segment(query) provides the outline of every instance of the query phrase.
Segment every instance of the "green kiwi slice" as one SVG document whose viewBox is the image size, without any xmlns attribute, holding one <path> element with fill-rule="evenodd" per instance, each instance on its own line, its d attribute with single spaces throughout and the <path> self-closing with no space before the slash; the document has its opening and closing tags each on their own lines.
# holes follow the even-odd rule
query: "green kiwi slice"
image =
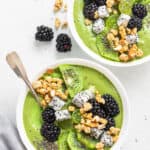
<svg viewBox="0 0 150 150">
<path fill-rule="evenodd" d="M 61 65 L 59 66 L 60 72 L 61 72 L 66 85 L 68 89 L 68 91 L 70 95 L 70 97 L 74 97 L 77 93 L 81 91 L 83 87 L 83 81 L 81 73 L 78 67 L 77 66 L 69 65 Z"/>
<path fill-rule="evenodd" d="M 81 119 L 80 109 L 79 111 L 78 109 L 76 110 L 72 113 L 72 122 L 76 124 L 80 123 Z"/>
<path fill-rule="evenodd" d="M 68 136 L 67 140 L 70 150 L 89 150 L 83 146 L 77 139 L 76 132 L 72 131 L 70 131 Z"/>
<path fill-rule="evenodd" d="M 107 20 L 106 21 L 106 27 L 108 31 L 111 29 L 116 29 L 117 27 L 117 20 L 119 16 L 120 15 L 115 14 L 117 15 L 114 14 L 114 15 L 109 16 Z"/>
<path fill-rule="evenodd" d="M 97 34 L 96 41 L 96 45 L 101 56 L 102 56 L 113 61 L 120 61 L 118 55 L 118 53 L 113 50 L 111 46 L 106 37 L 107 35 L 107 31 L 105 30 L 102 32 L 98 35 Z"/>
<path fill-rule="evenodd" d="M 96 144 L 99 142 L 95 140 L 90 137 L 85 135 L 86 134 L 80 133 L 78 131 L 77 136 L 77 138 L 79 142 L 83 144 L 85 147 L 90 149 L 93 150 L 95 149 L 96 145 Z"/>
<path fill-rule="evenodd" d="M 68 137 L 69 131 L 67 130 L 63 131 L 62 131 L 58 139 L 58 144 L 57 142 L 58 146 L 58 149 L 61 150 L 70 150 L 68 146 L 67 140 L 66 140 Z"/>
<path fill-rule="evenodd" d="M 122 14 L 132 15 L 130 14 L 132 14 L 132 10 L 133 4 L 137 1 L 135 0 L 121 0 L 119 4 L 119 9 Z"/>
</svg>

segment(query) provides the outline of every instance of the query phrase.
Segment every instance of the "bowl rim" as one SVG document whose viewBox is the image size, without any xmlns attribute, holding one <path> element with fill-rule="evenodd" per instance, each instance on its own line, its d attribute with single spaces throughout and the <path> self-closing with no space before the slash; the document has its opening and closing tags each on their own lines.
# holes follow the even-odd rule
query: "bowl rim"
<svg viewBox="0 0 150 150">
<path fill-rule="evenodd" d="M 116 76 L 110 71 L 106 68 L 97 63 L 85 59 L 73 58 L 71 59 L 64 59 L 57 61 L 54 63 L 49 65 L 34 77 L 33 77 L 31 81 L 33 81 L 35 80 L 46 71 L 47 68 L 55 68 L 61 64 L 70 64 L 79 65 L 87 67 L 92 68 L 105 75 L 112 83 L 113 84 L 120 95 L 122 102 L 124 112 L 123 115 L 123 121 L 120 136 L 118 141 L 114 145 L 111 149 L 112 150 L 119 150 L 122 145 L 126 138 L 125 138 L 128 134 L 128 129 L 130 117 L 130 107 L 127 94 L 123 86 Z M 34 146 L 32 145 L 27 136 L 25 130 L 23 122 L 23 109 L 26 95 L 28 90 L 25 84 L 22 84 L 21 89 L 20 95 L 19 95 L 17 108 L 16 112 L 16 116 L 17 128 L 22 141 L 25 147 L 30 150 L 35 150 Z"/>
<path fill-rule="evenodd" d="M 149 61 L 150 61 L 150 55 L 134 61 L 128 62 L 125 63 L 121 62 L 112 61 L 97 54 L 91 50 L 86 45 L 80 37 L 78 33 L 77 32 L 74 21 L 74 14 L 73 16 L 74 10 L 74 1 L 76 0 L 71 0 L 71 3 L 69 0 L 68 5 L 68 11 L 67 15 L 69 27 L 70 30 L 72 35 L 74 38 L 77 44 L 81 49 L 82 50 L 95 60 L 100 63 L 110 66 L 119 67 L 132 67 L 140 65 Z"/>
</svg>

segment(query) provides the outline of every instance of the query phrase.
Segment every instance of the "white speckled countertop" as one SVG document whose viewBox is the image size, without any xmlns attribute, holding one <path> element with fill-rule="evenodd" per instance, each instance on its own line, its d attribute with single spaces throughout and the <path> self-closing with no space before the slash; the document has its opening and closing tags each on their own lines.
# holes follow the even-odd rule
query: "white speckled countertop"
<svg viewBox="0 0 150 150">
<path fill-rule="evenodd" d="M 6 115 L 15 123 L 15 114 L 17 102 L 17 98 L 19 93 L 19 88 L 21 81 L 17 79 L 17 78 L 7 65 L 5 59 L 5 55 L 10 51 L 15 50 L 18 52 L 22 59 L 29 75 L 34 74 L 45 66 L 45 64 L 50 64 L 50 63 L 62 58 L 66 58 L 75 57 L 91 59 L 84 53 L 80 49 L 73 41 L 73 48 L 72 52 L 63 54 L 57 53 L 55 49 L 55 42 L 51 43 L 36 43 L 34 39 L 34 34 L 36 30 L 36 26 L 43 24 L 48 25 L 53 27 L 53 21 L 52 6 L 53 0 L 2 0 L 0 7 L 0 96 L 0 111 Z M 130 130 L 128 138 L 126 142 L 122 148 L 122 150 L 150 150 L 150 141 L 149 143 L 150 135 L 149 129 L 150 123 L 150 62 L 140 66 L 127 69 L 122 69 L 109 67 L 112 72 L 118 77 L 125 87 L 127 91 L 129 98 L 131 106 L 131 117 Z M 65 20 L 67 14 L 63 13 L 59 13 L 58 16 Z M 65 30 L 62 32 L 66 32 Z"/>
</svg>

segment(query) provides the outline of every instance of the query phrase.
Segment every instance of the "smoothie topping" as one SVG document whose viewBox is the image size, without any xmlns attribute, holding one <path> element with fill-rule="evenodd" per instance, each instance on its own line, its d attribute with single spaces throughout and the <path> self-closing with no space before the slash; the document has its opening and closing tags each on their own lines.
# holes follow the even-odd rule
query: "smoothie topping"
<svg viewBox="0 0 150 150">
<path fill-rule="evenodd" d="M 104 144 L 101 142 L 100 142 L 96 144 L 96 150 L 104 150 Z"/>
<path fill-rule="evenodd" d="M 93 0 L 93 2 L 89 4 L 84 6 L 84 10 L 83 11 L 86 19 L 87 18 L 91 20 L 95 20 L 95 12 L 96 12 L 98 8 L 95 2 Z"/>
<path fill-rule="evenodd" d="M 134 4 L 133 8 L 132 9 L 133 14 L 138 17 L 142 19 L 147 16 L 147 10 L 145 5 L 141 4 Z"/>
<path fill-rule="evenodd" d="M 46 138 L 46 140 L 50 142 L 54 142 L 57 141 L 58 137 L 60 134 L 60 128 L 57 126 L 53 124 L 50 124 L 46 122 L 42 125 L 41 131 L 41 135 Z"/>
<path fill-rule="evenodd" d="M 55 111 L 53 108 L 49 108 L 49 107 L 45 109 L 42 113 L 42 118 L 44 122 L 52 123 L 56 120 Z"/>
<path fill-rule="evenodd" d="M 100 18 L 93 23 L 93 27 L 92 28 L 94 33 L 98 34 L 102 31 L 103 31 L 105 26 L 104 23 L 103 19 Z"/>
<path fill-rule="evenodd" d="M 35 89 L 38 94 L 40 94 L 43 99 L 41 102 L 42 106 L 45 107 L 50 103 L 50 105 L 55 105 L 55 101 L 59 102 L 58 101 L 58 99 L 59 99 L 61 103 L 60 97 L 63 100 L 66 100 L 68 96 L 68 94 L 67 90 L 63 91 L 61 89 L 63 85 L 63 83 L 62 79 L 57 78 L 53 78 L 49 77 L 45 79 L 42 79 L 42 78 L 37 81 L 33 82 L 33 84 L 32 84 L 34 89 Z M 59 97 L 59 98 L 56 98 L 55 96 L 58 96 Z M 55 106 L 55 108 L 57 107 L 59 106 Z M 52 103 L 49 102 L 53 101 L 52 102 Z"/>
<path fill-rule="evenodd" d="M 106 6 L 104 5 L 105 6 L 100 6 L 98 9 L 98 13 L 100 18 L 104 18 L 109 16 L 109 13 Z"/>
</svg>

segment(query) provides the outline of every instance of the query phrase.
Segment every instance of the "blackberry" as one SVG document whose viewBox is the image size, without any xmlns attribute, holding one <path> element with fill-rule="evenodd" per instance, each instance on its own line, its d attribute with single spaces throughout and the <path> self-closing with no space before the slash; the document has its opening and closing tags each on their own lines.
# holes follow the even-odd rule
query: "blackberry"
<svg viewBox="0 0 150 150">
<path fill-rule="evenodd" d="M 115 127 L 116 125 L 115 120 L 111 117 L 107 116 L 106 118 L 108 122 L 107 123 L 105 130 L 109 130 L 111 127 Z"/>
<path fill-rule="evenodd" d="M 46 140 L 50 142 L 53 142 L 57 141 L 58 138 L 60 134 L 60 130 L 61 131 L 59 127 L 53 124 L 50 124 L 46 122 L 42 125 L 41 130 L 41 134 Z"/>
<path fill-rule="evenodd" d="M 134 15 L 142 19 L 147 15 L 147 10 L 145 5 L 141 4 L 134 4 L 132 8 L 132 11 Z"/>
<path fill-rule="evenodd" d="M 56 120 L 55 111 L 55 110 L 49 107 L 45 109 L 42 113 L 42 117 L 43 121 L 48 123 L 52 123 Z"/>
<path fill-rule="evenodd" d="M 95 0 L 96 4 L 99 6 L 107 5 L 106 4 L 106 0 Z"/>
<path fill-rule="evenodd" d="M 35 35 L 35 39 L 39 41 L 51 41 L 53 39 L 54 35 L 52 28 L 47 27 L 47 26 L 42 25 L 38 27 L 37 26 L 37 31 Z"/>
<path fill-rule="evenodd" d="M 105 94 L 101 96 L 103 97 L 101 98 L 104 98 L 105 102 L 104 107 L 105 111 L 107 114 L 108 115 L 111 117 L 113 117 L 117 115 L 118 113 L 119 115 L 119 111 L 120 113 L 119 107 L 115 99 L 109 94 Z"/>
<path fill-rule="evenodd" d="M 129 21 L 127 27 L 131 29 L 136 28 L 137 28 L 138 32 L 142 27 L 142 20 L 140 18 L 136 17 L 132 17 Z"/>
<path fill-rule="evenodd" d="M 56 45 L 56 49 L 60 52 L 64 52 L 71 51 L 72 43 L 71 42 L 71 38 L 66 34 L 59 34 L 56 40 L 57 44 Z"/>
<path fill-rule="evenodd" d="M 95 14 L 96 10 L 97 12 L 98 7 L 95 2 L 93 2 L 89 4 L 84 6 L 83 12 L 86 19 L 87 18 L 91 20 L 95 20 L 95 16 L 94 18 Z"/>
<path fill-rule="evenodd" d="M 84 0 L 84 5 L 87 5 L 93 2 L 93 0 Z"/>
<path fill-rule="evenodd" d="M 104 109 L 102 105 L 100 103 L 96 102 L 96 99 L 90 99 L 89 101 L 92 105 L 92 110 L 91 108 L 90 113 L 91 111 L 94 116 L 98 115 L 99 117 L 106 118 L 106 114 Z"/>
</svg>

